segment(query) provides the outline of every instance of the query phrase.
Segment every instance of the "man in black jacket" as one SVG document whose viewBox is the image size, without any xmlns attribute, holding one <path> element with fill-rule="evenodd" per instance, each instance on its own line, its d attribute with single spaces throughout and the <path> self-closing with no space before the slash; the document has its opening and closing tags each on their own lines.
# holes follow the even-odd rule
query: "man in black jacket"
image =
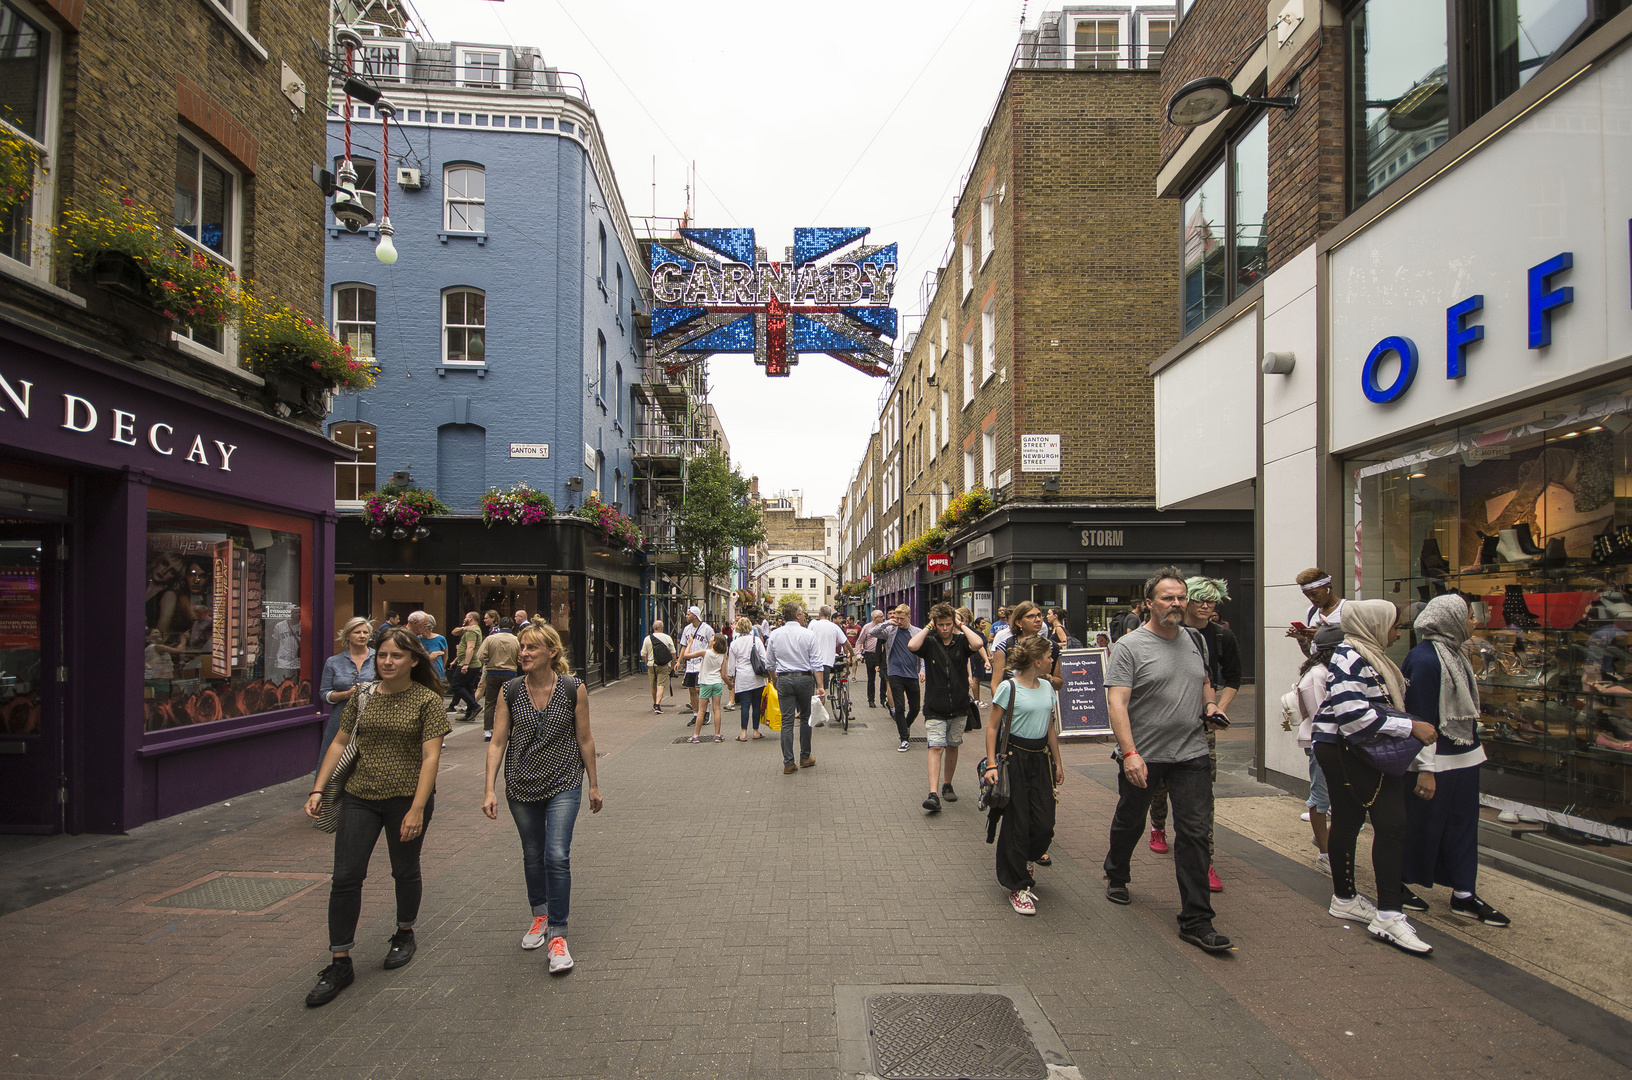
<svg viewBox="0 0 1632 1080">
<path fill-rule="evenodd" d="M 923 711 L 927 736 L 929 793 L 921 806 L 931 813 L 940 811 L 942 796 L 949 802 L 958 800 L 949 778 L 955 775 L 958 755 L 969 714 L 970 702 L 968 673 L 970 657 L 982 649 L 985 643 L 978 633 L 964 624 L 950 604 L 940 602 L 930 609 L 930 625 L 917 631 L 909 641 L 907 647 L 925 663 L 925 678 Z"/>
</svg>

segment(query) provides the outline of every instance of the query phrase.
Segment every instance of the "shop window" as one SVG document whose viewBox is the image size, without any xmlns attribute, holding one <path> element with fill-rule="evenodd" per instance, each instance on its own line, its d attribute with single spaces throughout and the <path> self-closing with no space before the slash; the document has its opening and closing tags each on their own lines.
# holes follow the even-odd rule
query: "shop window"
<svg viewBox="0 0 1632 1080">
<path fill-rule="evenodd" d="M 356 176 L 355 189 L 359 202 L 377 217 L 377 202 L 378 176 L 377 163 L 374 159 L 354 156 L 351 160 Z M 334 159 L 334 173 L 337 177 L 345 158 L 341 156 Z M 338 227 L 343 227 L 337 218 L 333 223 Z"/>
<path fill-rule="evenodd" d="M 1183 333 L 1189 333 L 1223 310 L 1229 302 L 1261 280 L 1267 271 L 1268 162 L 1267 155 L 1267 121 L 1261 116 L 1228 144 L 1224 157 L 1182 201 L 1182 279 Z"/>
<path fill-rule="evenodd" d="M 444 362 L 451 364 L 462 363 L 478 364 L 486 362 L 485 343 L 485 292 L 473 289 L 459 288 L 446 291 L 443 298 L 444 318 Z"/>
<path fill-rule="evenodd" d="M 338 444 L 355 451 L 356 461 L 340 461 L 336 463 L 336 488 L 335 497 L 337 504 L 359 503 L 376 490 L 376 454 L 377 430 L 373 424 L 350 422 L 334 424 L 331 435 Z"/>
<path fill-rule="evenodd" d="M 485 233 L 485 170 L 481 165 L 467 164 L 448 165 L 444 171 L 444 227 L 449 232 Z"/>
<path fill-rule="evenodd" d="M 310 703 L 312 690 L 305 554 L 310 548 L 311 523 L 153 491 L 149 495 L 143 686 L 145 731 L 153 732 L 269 712 Z"/>
<path fill-rule="evenodd" d="M 1471 644 L 1480 700 L 1479 736 L 1488 759 L 1480 783 L 1485 804 L 1517 809 L 1576 833 L 1628 842 L 1624 792 L 1632 771 L 1632 542 L 1632 514 L 1627 497 L 1632 481 L 1632 382 L 1624 382 L 1351 459 L 1344 468 L 1355 488 L 1345 503 L 1358 548 L 1353 574 L 1354 595 L 1392 600 L 1399 609 L 1403 637 L 1393 650 L 1398 660 L 1414 643 L 1410 625 L 1426 599 L 1456 589 L 1473 602 L 1475 627 Z"/>
<path fill-rule="evenodd" d="M 1036 562 L 1031 564 L 1031 578 L 1041 580 L 1064 580 L 1067 576 L 1067 564 L 1062 562 Z"/>
<path fill-rule="evenodd" d="M 345 285 L 336 288 L 334 308 L 335 316 L 334 335 L 351 349 L 355 359 L 372 361 L 376 358 L 376 289 L 367 285 Z"/>
<path fill-rule="evenodd" d="M 33 206 L 46 175 L 41 168 L 50 165 L 48 118 L 49 67 L 53 53 L 51 39 L 42 22 L 36 22 L 11 3 L 0 3 L 0 68 L 7 76 L 0 83 L 0 130 L 9 129 L 8 134 L 22 137 L 39 156 L 27 193 L 0 215 L 0 253 L 22 264 L 33 263 L 35 247 Z M 48 245 L 41 245 L 41 253 L 48 249 Z"/>
</svg>

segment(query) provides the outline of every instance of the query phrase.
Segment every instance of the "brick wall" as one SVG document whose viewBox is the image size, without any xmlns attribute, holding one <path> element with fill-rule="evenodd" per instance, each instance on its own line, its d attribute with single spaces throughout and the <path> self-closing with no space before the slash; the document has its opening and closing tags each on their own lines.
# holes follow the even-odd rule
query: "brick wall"
<svg viewBox="0 0 1632 1080">
<path fill-rule="evenodd" d="M 1205 76 L 1233 77 L 1263 37 L 1267 19 L 1264 0 L 1200 0 L 1181 22 L 1162 59 L 1162 119 L 1160 163 L 1165 164 L 1178 149 L 1189 129 L 1174 126 L 1165 121 L 1165 104 L 1173 90 L 1194 79 Z M 1312 0 L 1311 8 L 1318 6 L 1318 0 Z"/>
</svg>

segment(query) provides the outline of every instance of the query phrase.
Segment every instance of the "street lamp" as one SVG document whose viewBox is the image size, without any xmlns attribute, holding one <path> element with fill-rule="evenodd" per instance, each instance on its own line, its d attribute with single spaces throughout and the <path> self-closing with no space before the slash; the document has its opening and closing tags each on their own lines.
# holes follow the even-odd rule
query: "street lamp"
<svg viewBox="0 0 1632 1080">
<path fill-rule="evenodd" d="M 1215 76 L 1207 76 L 1190 81 L 1179 88 L 1170 99 L 1167 108 L 1167 119 L 1176 126 L 1193 127 L 1207 123 L 1230 109 L 1243 104 L 1260 105 L 1273 108 L 1294 109 L 1298 103 L 1298 97 L 1253 97 L 1236 94 L 1230 80 Z"/>
</svg>

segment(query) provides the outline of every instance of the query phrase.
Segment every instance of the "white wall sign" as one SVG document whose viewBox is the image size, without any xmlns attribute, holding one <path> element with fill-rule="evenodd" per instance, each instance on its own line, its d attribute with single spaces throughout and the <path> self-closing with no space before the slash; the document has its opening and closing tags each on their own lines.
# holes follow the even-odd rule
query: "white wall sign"
<svg viewBox="0 0 1632 1080">
<path fill-rule="evenodd" d="M 996 487 L 1001 488 L 1009 486 L 1012 481 L 1012 469 L 1008 469 L 999 474 L 996 479 Z"/>
<path fill-rule="evenodd" d="M 1057 434 L 1021 434 L 1021 472 L 1059 472 L 1061 468 L 1061 436 Z"/>
<path fill-rule="evenodd" d="M 989 591 L 975 591 L 971 594 L 971 609 L 976 617 L 988 619 L 992 618 L 993 612 L 992 604 L 993 594 Z"/>
<path fill-rule="evenodd" d="M 549 459 L 550 454 L 550 447 L 548 443 L 509 443 L 509 456 L 513 458 Z"/>
<path fill-rule="evenodd" d="M 592 471 L 596 469 L 598 460 L 596 448 L 585 442 L 584 449 L 584 463 L 586 468 Z"/>
</svg>

